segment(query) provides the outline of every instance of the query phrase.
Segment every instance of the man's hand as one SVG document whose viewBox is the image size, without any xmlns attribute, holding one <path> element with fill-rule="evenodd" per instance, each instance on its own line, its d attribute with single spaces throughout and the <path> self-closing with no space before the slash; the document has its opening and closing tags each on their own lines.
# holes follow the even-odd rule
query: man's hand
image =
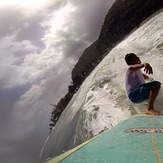
<svg viewBox="0 0 163 163">
<path fill-rule="evenodd" d="M 149 63 L 145 63 L 144 66 L 145 67 L 144 70 L 146 73 L 146 74 L 150 74 L 148 75 L 153 74 L 153 72 L 152 68 Z"/>
</svg>

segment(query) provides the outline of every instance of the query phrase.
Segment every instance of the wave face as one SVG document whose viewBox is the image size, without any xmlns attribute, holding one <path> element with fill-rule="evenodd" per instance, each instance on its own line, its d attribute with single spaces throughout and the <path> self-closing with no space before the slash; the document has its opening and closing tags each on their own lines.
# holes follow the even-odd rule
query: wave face
<svg viewBox="0 0 163 163">
<path fill-rule="evenodd" d="M 58 121 L 51 134 L 47 139 L 42 150 L 41 155 L 41 159 L 43 163 L 48 159 L 58 155 L 71 148 L 89 139 L 100 132 L 106 129 L 111 128 L 117 124 L 124 120 L 130 116 L 143 111 L 147 107 L 143 104 L 132 104 L 127 98 L 125 89 L 124 80 L 125 72 L 127 68 L 124 58 L 126 54 L 132 52 L 138 55 L 142 62 L 147 62 L 151 64 L 154 70 L 154 73 L 151 77 L 163 83 L 163 77 L 162 73 L 163 67 L 163 21 L 163 11 L 157 15 L 153 17 L 149 20 L 117 46 L 106 56 L 83 83 L 79 90 L 74 96 L 68 105 Z M 163 109 L 162 104 L 163 106 L 163 92 L 162 87 L 155 104 L 155 108 L 159 110 Z"/>
</svg>

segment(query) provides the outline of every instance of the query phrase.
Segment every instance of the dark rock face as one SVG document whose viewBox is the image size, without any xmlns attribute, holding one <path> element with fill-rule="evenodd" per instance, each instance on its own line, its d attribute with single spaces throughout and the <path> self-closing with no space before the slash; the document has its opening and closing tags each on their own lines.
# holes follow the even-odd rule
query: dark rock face
<svg viewBox="0 0 163 163">
<path fill-rule="evenodd" d="M 72 77 L 73 83 L 68 88 L 68 92 L 65 96 L 65 97 L 60 100 L 56 106 L 55 104 L 52 112 L 51 121 L 52 123 L 49 124 L 51 130 L 54 126 L 65 108 L 82 83 L 85 79 L 90 73 L 104 57 L 107 53 L 126 37 L 129 34 L 135 29 L 139 27 L 144 20 L 160 9 L 163 8 L 163 0 L 116 0 L 116 1 L 111 8 L 105 18 L 105 19 L 99 38 L 89 47 L 85 49 L 78 62 L 75 66 L 72 72 Z"/>
<path fill-rule="evenodd" d="M 98 49 L 99 49 L 101 53 L 105 53 L 107 50 L 107 48 L 111 49 L 116 44 L 124 39 L 126 35 L 130 33 L 134 28 L 138 28 L 143 21 L 158 10 L 162 8 L 163 6 L 163 1 L 161 0 L 154 0 L 156 1 L 150 0 L 117 0 L 113 5 L 106 16 L 105 21 L 100 34 L 98 41 Z"/>
</svg>

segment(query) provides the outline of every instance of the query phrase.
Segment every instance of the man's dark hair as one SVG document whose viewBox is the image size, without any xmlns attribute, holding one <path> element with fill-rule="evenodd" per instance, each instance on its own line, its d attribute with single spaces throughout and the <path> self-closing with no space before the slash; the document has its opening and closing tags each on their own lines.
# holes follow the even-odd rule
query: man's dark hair
<svg viewBox="0 0 163 163">
<path fill-rule="evenodd" d="M 132 59 L 134 55 L 135 57 L 135 54 L 133 53 L 128 53 L 127 55 L 126 53 L 125 60 L 127 64 L 128 65 L 132 65 Z"/>
</svg>

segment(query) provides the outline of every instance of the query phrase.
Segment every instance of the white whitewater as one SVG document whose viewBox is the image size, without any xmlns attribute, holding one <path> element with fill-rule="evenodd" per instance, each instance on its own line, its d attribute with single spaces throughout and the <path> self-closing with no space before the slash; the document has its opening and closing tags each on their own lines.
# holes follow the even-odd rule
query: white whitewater
<svg viewBox="0 0 163 163">
<path fill-rule="evenodd" d="M 127 98 L 125 90 L 124 79 L 125 73 L 127 66 L 124 60 L 125 54 L 132 52 L 137 54 L 143 62 L 149 62 L 152 66 L 154 70 L 154 73 L 151 77 L 163 83 L 163 15 L 163 11 L 157 15 L 149 20 L 143 25 L 122 42 L 111 51 L 101 62 L 94 70 L 84 82 L 77 93 L 74 96 L 62 114 L 51 134 L 47 139 L 42 150 L 41 155 L 41 162 L 45 162 L 46 160 L 64 152 L 65 151 L 89 139 L 105 129 L 110 128 L 134 114 L 145 109 L 145 105 L 141 104 L 137 105 L 131 103 Z M 163 92 L 162 87 L 155 104 L 155 108 L 159 110 L 163 110 Z"/>
</svg>

